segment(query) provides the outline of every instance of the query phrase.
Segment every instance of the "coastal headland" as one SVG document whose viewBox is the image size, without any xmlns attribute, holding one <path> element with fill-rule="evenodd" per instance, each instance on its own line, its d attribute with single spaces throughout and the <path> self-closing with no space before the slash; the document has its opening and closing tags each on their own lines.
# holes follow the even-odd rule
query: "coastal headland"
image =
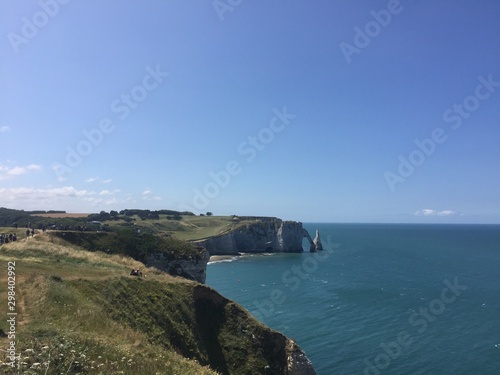
<svg viewBox="0 0 500 375">
<path fill-rule="evenodd" d="M 264 223 L 269 232 L 259 229 L 252 245 L 271 245 L 254 251 L 300 251 L 287 238 L 287 225 L 301 227 L 301 223 L 289 224 L 279 219 L 266 220 L 251 218 L 200 216 L 172 211 L 127 210 L 87 215 L 61 212 L 31 212 L 0 208 L 0 232 L 8 239 L 0 244 L 0 260 L 15 266 L 15 290 L 9 284 L 12 274 L 0 273 L 0 296 L 15 302 L 14 338 L 8 320 L 0 324 L 0 346 L 13 352 L 12 358 L 0 357 L 0 372 L 10 374 L 29 370 L 34 373 L 54 374 L 82 372 L 92 374 L 180 373 L 189 375 L 226 374 L 256 374 L 315 375 L 313 366 L 299 346 L 292 340 L 260 323 L 241 307 L 203 284 L 211 252 L 199 242 L 241 231 L 246 237 Z M 0 314 L 7 316 L 7 303 L 0 305 Z M 260 238 L 265 231 L 266 241 Z"/>
</svg>

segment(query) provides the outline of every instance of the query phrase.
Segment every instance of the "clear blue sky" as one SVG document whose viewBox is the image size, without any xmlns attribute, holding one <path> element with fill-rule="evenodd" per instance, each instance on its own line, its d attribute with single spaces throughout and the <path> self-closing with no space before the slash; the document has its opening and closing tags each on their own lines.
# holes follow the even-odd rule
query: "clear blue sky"
<svg viewBox="0 0 500 375">
<path fill-rule="evenodd" d="M 53 0 L 25 1 L 5 0 L 0 3 L 0 206 L 21 209 L 61 209 L 70 212 L 92 212 L 123 208 L 186 209 L 217 214 L 266 215 L 301 221 L 363 222 L 500 223 L 500 49 L 500 3 L 494 0 L 426 1 L 284 1 L 248 0 L 238 1 L 163 1 Z"/>
</svg>

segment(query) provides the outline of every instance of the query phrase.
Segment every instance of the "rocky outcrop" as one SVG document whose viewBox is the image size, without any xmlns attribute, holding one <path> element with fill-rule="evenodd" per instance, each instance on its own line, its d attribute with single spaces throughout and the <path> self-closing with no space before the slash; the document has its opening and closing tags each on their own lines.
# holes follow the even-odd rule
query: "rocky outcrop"
<svg viewBox="0 0 500 375">
<path fill-rule="evenodd" d="M 317 247 L 307 230 L 302 227 L 302 223 L 294 221 L 286 221 L 276 218 L 265 218 L 259 217 L 254 220 L 255 222 L 236 229 L 226 234 L 205 239 L 196 242 L 196 244 L 203 247 L 212 255 L 236 255 L 240 253 L 267 253 L 277 252 L 296 253 L 303 252 L 302 242 L 303 238 L 307 238 L 310 244 L 310 252 L 316 251 Z"/>
<path fill-rule="evenodd" d="M 316 231 L 316 235 L 314 240 L 313 241 L 314 247 L 316 252 L 317 251 L 322 251 L 323 249 L 320 237 L 319 231 L 317 229 Z"/>
<path fill-rule="evenodd" d="M 287 370 L 286 375 L 317 375 L 311 362 L 304 352 L 300 348 L 293 340 L 289 339 L 288 338 L 286 347 L 287 357 Z"/>
<path fill-rule="evenodd" d="M 200 257 L 185 259 L 180 258 L 176 259 L 170 259 L 165 256 L 165 254 L 160 252 L 149 255 L 146 261 L 146 265 L 149 267 L 154 267 L 171 275 L 176 276 L 181 276 L 201 283 L 205 283 L 206 277 L 206 270 L 210 255 L 208 251 L 204 249 L 200 249 Z"/>
</svg>

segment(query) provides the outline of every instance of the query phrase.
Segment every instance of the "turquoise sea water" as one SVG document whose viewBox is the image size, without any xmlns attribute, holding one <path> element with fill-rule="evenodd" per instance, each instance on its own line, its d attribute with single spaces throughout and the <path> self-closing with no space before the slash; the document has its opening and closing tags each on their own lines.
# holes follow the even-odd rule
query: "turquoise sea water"
<svg viewBox="0 0 500 375">
<path fill-rule="evenodd" d="M 259 255 L 240 258 L 236 261 L 209 264 L 206 282 L 225 296 L 236 301 L 269 326 L 296 340 L 312 361 L 319 375 L 352 374 L 449 374 L 478 375 L 500 374 L 500 226 L 484 225 L 400 225 L 378 224 L 304 224 L 311 234 L 318 228 L 327 250 L 321 253 Z"/>
</svg>

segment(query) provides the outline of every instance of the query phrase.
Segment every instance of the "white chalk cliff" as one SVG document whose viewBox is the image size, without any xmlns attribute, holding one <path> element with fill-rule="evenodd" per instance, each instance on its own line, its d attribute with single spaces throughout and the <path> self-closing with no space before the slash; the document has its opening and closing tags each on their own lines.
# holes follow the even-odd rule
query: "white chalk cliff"
<svg viewBox="0 0 500 375">
<path fill-rule="evenodd" d="M 314 242 L 305 228 L 302 227 L 302 223 L 294 221 L 284 221 L 277 218 L 260 217 L 255 219 L 255 222 L 225 234 L 204 239 L 196 242 L 196 244 L 203 247 L 212 255 L 235 255 L 241 253 L 254 253 L 277 252 L 297 253 L 303 252 L 302 241 L 304 237 L 308 239 L 311 252 L 322 250 L 322 246 L 318 231 Z M 249 218 L 240 218 L 247 220 Z"/>
<path fill-rule="evenodd" d="M 210 255 L 206 250 L 200 248 L 200 255 L 194 259 L 192 258 L 186 258 L 168 259 L 165 254 L 160 252 L 149 255 L 145 264 L 149 267 L 154 267 L 171 275 L 184 277 L 204 284 L 206 279 L 206 270 Z"/>
</svg>

